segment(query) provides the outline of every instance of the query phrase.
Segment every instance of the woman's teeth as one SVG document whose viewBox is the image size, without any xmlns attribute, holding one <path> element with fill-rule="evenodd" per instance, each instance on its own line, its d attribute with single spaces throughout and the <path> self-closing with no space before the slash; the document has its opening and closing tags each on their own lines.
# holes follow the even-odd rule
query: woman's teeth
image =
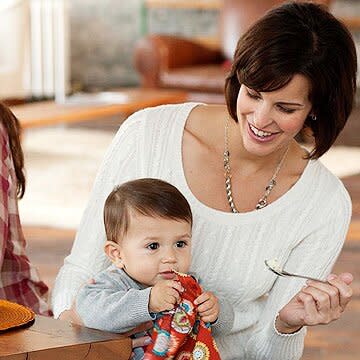
<svg viewBox="0 0 360 360">
<path fill-rule="evenodd" d="M 267 132 L 260 130 L 259 130 L 250 124 L 249 124 L 252 131 L 256 136 L 261 137 L 266 137 L 272 135 L 272 133 Z"/>
</svg>

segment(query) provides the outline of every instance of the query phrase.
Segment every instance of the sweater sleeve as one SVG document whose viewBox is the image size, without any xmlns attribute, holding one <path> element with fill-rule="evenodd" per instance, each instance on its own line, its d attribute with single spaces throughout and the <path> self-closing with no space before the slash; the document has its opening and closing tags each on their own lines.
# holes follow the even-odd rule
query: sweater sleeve
<svg viewBox="0 0 360 360">
<path fill-rule="evenodd" d="M 121 279 L 118 275 L 105 271 L 95 278 L 95 283 L 86 285 L 81 288 L 76 298 L 76 309 L 85 326 L 101 330 L 122 333 L 126 332 L 147 321 L 153 320 L 148 310 L 149 299 L 151 288 L 139 289 L 128 287 Z"/>
<path fill-rule="evenodd" d="M 284 267 L 290 272 L 305 274 L 316 278 L 325 279 L 329 274 L 342 248 L 349 226 L 351 215 L 351 201 L 345 189 L 341 187 L 336 197 L 332 196 L 326 212 L 321 214 L 323 221 L 319 221 L 317 228 L 301 240 L 293 249 Z M 246 348 L 246 360 L 253 359 L 262 360 L 267 359 L 290 360 L 298 360 L 302 356 L 306 331 L 305 327 L 293 334 L 281 334 L 277 332 L 274 325 L 277 314 L 301 288 L 306 280 L 291 278 L 277 278 L 271 291 L 260 319 L 252 335 L 248 340 Z"/>
<path fill-rule="evenodd" d="M 139 134 L 140 123 L 144 121 L 147 115 L 147 109 L 136 113 L 129 117 L 119 130 L 108 149 L 95 180 L 88 203 L 83 215 L 70 255 L 65 258 L 64 263 L 56 279 L 52 297 L 52 303 L 55 319 L 64 311 L 70 308 L 80 286 L 110 265 L 109 261 L 104 254 L 103 248 L 105 241 L 105 232 L 103 222 L 103 206 L 108 195 L 113 189 L 117 185 L 137 177 L 139 171 L 138 148 L 142 141 Z"/>
<path fill-rule="evenodd" d="M 224 298 L 219 298 L 219 303 L 220 309 L 218 318 L 214 324 L 212 325 L 212 329 L 213 335 L 217 336 L 220 335 L 226 335 L 230 333 L 233 327 L 234 317 L 234 310 L 232 304 Z"/>
</svg>

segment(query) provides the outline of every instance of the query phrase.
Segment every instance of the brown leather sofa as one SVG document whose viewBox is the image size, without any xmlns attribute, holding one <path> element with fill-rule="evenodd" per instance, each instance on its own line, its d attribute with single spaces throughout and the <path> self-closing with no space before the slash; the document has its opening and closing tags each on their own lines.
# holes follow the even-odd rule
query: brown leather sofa
<svg viewBox="0 0 360 360">
<path fill-rule="evenodd" d="M 136 68 L 140 77 L 142 87 L 183 89 L 189 92 L 189 100 L 219 103 L 224 103 L 223 91 L 224 82 L 237 41 L 240 36 L 247 28 L 251 24 L 272 7 L 284 1 L 281 0 L 224 0 L 223 7 L 221 12 L 220 43 L 220 49 L 212 49 L 190 40 L 173 36 L 156 34 L 147 36 L 139 41 L 135 49 L 134 59 Z M 317 2 L 329 5 L 330 0 L 318 0 Z"/>
</svg>

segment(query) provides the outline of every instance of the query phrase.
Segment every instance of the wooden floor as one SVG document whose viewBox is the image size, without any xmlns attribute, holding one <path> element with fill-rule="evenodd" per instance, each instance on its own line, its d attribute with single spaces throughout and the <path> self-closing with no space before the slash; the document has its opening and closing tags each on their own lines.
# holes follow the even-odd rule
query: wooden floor
<svg viewBox="0 0 360 360">
<path fill-rule="evenodd" d="M 335 272 L 349 271 L 355 275 L 354 289 L 355 295 L 346 312 L 341 319 L 327 326 L 319 326 L 315 328 L 309 328 L 303 360 L 356 360 L 360 358 L 360 344 L 359 340 L 360 330 L 360 174 L 343 179 L 346 186 L 349 191 L 353 201 L 353 218 L 344 248 L 335 267 Z M 37 266 L 44 281 L 52 288 L 56 274 L 63 262 L 64 257 L 69 253 L 76 231 L 67 230 L 31 227 L 25 227 L 24 231 L 28 244 L 28 254 L 33 263 Z"/>
</svg>

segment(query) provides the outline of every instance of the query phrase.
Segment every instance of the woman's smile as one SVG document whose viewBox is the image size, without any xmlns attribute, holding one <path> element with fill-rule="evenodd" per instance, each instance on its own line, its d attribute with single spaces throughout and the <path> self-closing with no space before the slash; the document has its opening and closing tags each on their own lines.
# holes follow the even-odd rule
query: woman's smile
<svg viewBox="0 0 360 360">
<path fill-rule="evenodd" d="M 248 124 L 248 132 L 251 138 L 255 140 L 255 141 L 264 142 L 269 142 L 273 140 L 276 136 L 277 135 L 281 133 L 279 132 L 270 132 L 258 129 L 253 125 L 249 123 Z"/>
</svg>

